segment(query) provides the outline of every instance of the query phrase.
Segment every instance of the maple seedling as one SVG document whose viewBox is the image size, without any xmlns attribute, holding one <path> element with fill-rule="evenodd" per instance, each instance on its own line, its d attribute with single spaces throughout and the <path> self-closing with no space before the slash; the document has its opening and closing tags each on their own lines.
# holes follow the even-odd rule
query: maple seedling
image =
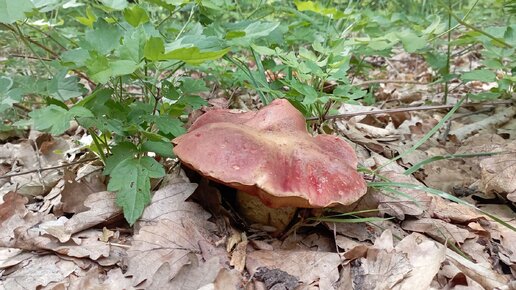
<svg viewBox="0 0 516 290">
<path fill-rule="evenodd" d="M 263 223 L 274 226 L 278 230 L 282 230 L 290 221 L 296 207 L 307 208 L 318 208 L 352 204 L 367 192 L 366 183 L 360 174 L 356 171 L 357 159 L 354 151 L 348 143 L 338 137 L 329 135 L 318 135 L 314 137 L 307 132 L 304 116 L 285 99 L 277 99 L 267 106 L 257 111 L 241 113 L 229 110 L 212 110 L 197 119 L 186 134 L 174 139 L 174 152 L 184 165 L 198 172 L 205 177 L 238 190 L 237 201 L 246 203 L 238 205 L 242 215 L 254 222 Z M 276 212 L 267 208 L 281 209 Z"/>
</svg>

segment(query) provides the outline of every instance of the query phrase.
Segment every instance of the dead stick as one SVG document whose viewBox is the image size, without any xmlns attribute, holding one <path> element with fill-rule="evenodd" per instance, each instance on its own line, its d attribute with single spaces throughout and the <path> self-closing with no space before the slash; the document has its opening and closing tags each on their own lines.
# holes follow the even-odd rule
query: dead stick
<svg viewBox="0 0 516 290">
<path fill-rule="evenodd" d="M 450 104 L 450 105 L 423 106 L 417 107 L 398 108 L 372 111 L 355 112 L 326 116 L 325 119 L 326 120 L 344 118 L 348 118 L 356 116 L 365 115 L 374 115 L 392 113 L 413 111 L 434 110 L 445 109 L 449 109 L 455 106 Z M 513 101 L 500 101 L 502 102 L 497 102 L 482 104 L 467 104 L 461 106 L 463 107 L 486 106 L 491 106 L 511 104 Z M 317 117 L 309 117 L 305 119 L 308 121 L 314 121 L 320 119 Z"/>
<path fill-rule="evenodd" d="M 424 82 L 405 80 L 394 80 L 384 79 L 381 79 L 377 80 L 372 80 L 364 81 L 360 83 L 352 84 L 357 86 L 362 85 L 374 84 L 381 83 L 389 83 L 408 84 L 428 85 L 435 83 L 428 82 Z"/>
<path fill-rule="evenodd" d="M 98 160 L 98 157 L 94 157 L 96 158 L 91 158 L 77 161 L 65 164 L 37 169 L 30 170 L 16 173 L 7 174 L 0 176 L 0 179 L 13 177 L 32 173 L 36 172 L 40 172 L 50 170 L 62 168 L 82 163 L 91 161 Z"/>
</svg>

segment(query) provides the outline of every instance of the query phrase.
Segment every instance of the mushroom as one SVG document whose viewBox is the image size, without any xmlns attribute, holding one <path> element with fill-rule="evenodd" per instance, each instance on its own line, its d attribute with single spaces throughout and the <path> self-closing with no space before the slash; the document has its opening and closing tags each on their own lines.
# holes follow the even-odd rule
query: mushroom
<svg viewBox="0 0 516 290">
<path fill-rule="evenodd" d="M 294 214 L 294 208 L 319 208 L 339 205 L 348 205 L 356 201 L 366 193 L 366 184 L 361 175 L 356 171 L 357 159 L 352 147 L 339 137 L 328 135 L 318 135 L 314 137 L 308 133 L 303 115 L 285 99 L 276 99 L 268 105 L 257 111 L 241 113 L 223 109 L 210 111 L 200 117 L 192 124 L 187 133 L 174 139 L 174 152 L 184 165 L 210 179 L 238 190 L 237 201 L 248 203 L 240 206 L 243 216 L 254 222 L 267 223 L 280 230 L 286 226 Z M 256 206 L 262 203 L 266 206 L 257 209 Z M 273 211 L 277 208 L 284 208 L 279 211 Z"/>
</svg>

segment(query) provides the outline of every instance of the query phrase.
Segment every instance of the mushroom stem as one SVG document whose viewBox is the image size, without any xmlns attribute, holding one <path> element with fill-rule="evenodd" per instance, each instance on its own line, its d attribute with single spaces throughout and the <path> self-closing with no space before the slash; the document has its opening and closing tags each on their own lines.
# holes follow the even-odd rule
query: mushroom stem
<svg viewBox="0 0 516 290">
<path fill-rule="evenodd" d="M 264 230 L 277 234 L 282 233 L 290 223 L 294 217 L 297 210 L 297 208 L 293 207 L 271 208 L 264 205 L 258 197 L 239 190 L 237 192 L 236 199 L 239 213 L 249 222 L 252 224 L 258 224 L 265 225 Z"/>
</svg>

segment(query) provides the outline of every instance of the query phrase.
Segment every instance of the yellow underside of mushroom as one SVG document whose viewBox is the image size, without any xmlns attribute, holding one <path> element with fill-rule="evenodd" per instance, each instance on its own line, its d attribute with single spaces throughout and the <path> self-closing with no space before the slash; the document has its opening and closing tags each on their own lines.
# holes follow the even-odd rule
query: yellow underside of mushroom
<svg viewBox="0 0 516 290">
<path fill-rule="evenodd" d="M 267 226 L 269 232 L 280 233 L 284 231 L 293 218 L 296 212 L 296 208 L 294 207 L 270 208 L 264 205 L 258 197 L 251 195 L 242 191 L 237 191 L 237 197 L 238 211 L 250 224 L 259 224 Z"/>
</svg>

